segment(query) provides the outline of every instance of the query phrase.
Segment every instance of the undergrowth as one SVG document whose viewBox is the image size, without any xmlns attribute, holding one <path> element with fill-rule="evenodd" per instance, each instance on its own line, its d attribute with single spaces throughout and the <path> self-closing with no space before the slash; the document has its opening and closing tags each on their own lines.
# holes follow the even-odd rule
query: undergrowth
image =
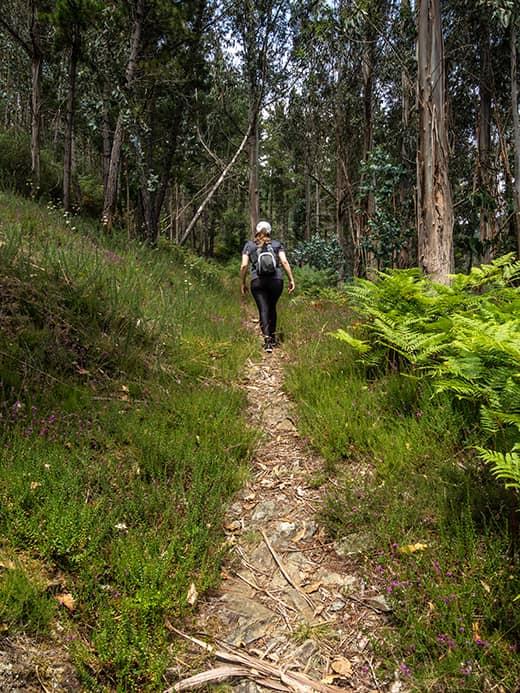
<svg viewBox="0 0 520 693">
<path fill-rule="evenodd" d="M 243 418 L 244 399 L 233 383 L 254 346 L 250 335 L 241 328 L 236 289 L 217 268 L 169 245 L 153 249 L 115 237 L 108 239 L 82 219 L 3 194 L 0 224 L 0 432 L 2 451 L 0 470 L 0 528 L 7 553 L 15 557 L 0 571 L 1 621 L 7 631 L 46 634 L 52 621 L 59 619 L 86 689 L 161 690 L 172 649 L 164 621 L 185 618 L 192 608 L 187 596 L 192 584 L 200 595 L 217 582 L 224 549 L 221 518 L 228 498 L 244 479 L 252 438 Z M 39 581 L 19 556 L 28 556 L 39 564 L 42 577 Z M 63 605 L 63 594 L 72 599 Z"/>
<path fill-rule="evenodd" d="M 359 351 L 329 334 L 352 323 L 352 310 L 340 292 L 338 300 L 293 300 L 288 316 L 290 320 L 287 349 L 293 356 L 286 384 L 299 409 L 299 428 L 324 458 L 324 474 L 310 483 L 326 485 L 326 501 L 321 513 L 332 538 L 363 537 L 364 551 L 357 558 L 359 572 L 386 598 L 392 608 L 387 633 L 374 646 L 383 664 L 375 671 L 381 682 L 400 678 L 406 688 L 416 691 L 514 691 L 520 683 L 520 614 L 516 597 L 520 592 L 518 566 L 517 499 L 514 491 L 504 488 L 478 456 L 474 447 L 483 441 L 478 405 L 470 400 L 454 398 L 448 391 L 436 392 L 433 384 L 409 373 L 359 363 Z"/>
</svg>

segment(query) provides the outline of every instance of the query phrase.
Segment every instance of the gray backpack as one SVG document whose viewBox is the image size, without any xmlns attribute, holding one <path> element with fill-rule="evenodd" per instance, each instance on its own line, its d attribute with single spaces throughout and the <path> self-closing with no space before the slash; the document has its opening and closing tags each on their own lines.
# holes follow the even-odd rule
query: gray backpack
<svg viewBox="0 0 520 693">
<path fill-rule="evenodd" d="M 261 248 L 257 250 L 257 254 L 256 269 L 258 276 L 267 276 L 275 274 L 278 263 L 278 258 L 271 244 L 266 242 Z"/>
</svg>

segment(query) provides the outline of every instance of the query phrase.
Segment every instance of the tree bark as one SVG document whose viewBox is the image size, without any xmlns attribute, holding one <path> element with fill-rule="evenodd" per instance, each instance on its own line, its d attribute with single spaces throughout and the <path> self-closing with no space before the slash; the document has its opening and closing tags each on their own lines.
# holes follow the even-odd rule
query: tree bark
<svg viewBox="0 0 520 693">
<path fill-rule="evenodd" d="M 479 215 L 480 239 L 482 247 L 482 259 L 488 263 L 493 257 L 493 251 L 492 244 L 496 236 L 497 229 L 495 215 L 490 201 L 494 198 L 490 161 L 491 139 L 491 104 L 492 100 L 491 81 L 491 56 L 489 28 L 484 22 L 480 28 L 480 57 L 479 112 L 477 133 L 478 145 L 477 176 L 477 185 L 479 189 L 481 201 Z"/>
<path fill-rule="evenodd" d="M 417 197 L 418 261 L 421 268 L 436 281 L 449 283 L 448 275 L 453 272 L 453 210 L 451 188 L 448 176 L 448 144 L 446 120 L 444 51 L 441 27 L 440 0 L 420 0 L 418 15 L 418 98 L 419 120 L 419 143 L 417 153 Z"/>
<path fill-rule="evenodd" d="M 63 205 L 66 212 L 70 212 L 71 208 L 72 166 L 72 149 L 76 92 L 77 68 L 80 46 L 80 40 L 79 29 L 73 29 L 74 33 L 71 48 L 69 63 L 68 86 L 65 130 L 64 137 Z"/>
<path fill-rule="evenodd" d="M 259 219 L 259 189 L 258 166 L 258 113 L 256 109 L 256 105 L 252 96 L 251 100 L 250 115 L 251 129 L 247 144 L 249 163 L 249 211 L 251 235 L 253 236 Z"/>
<path fill-rule="evenodd" d="M 120 110 L 117 120 L 113 138 L 105 190 L 102 218 L 102 222 L 109 231 L 112 227 L 117 205 L 118 180 L 123 138 L 123 109 Z M 130 45 L 130 52 L 125 75 L 127 93 L 134 82 L 138 58 L 141 45 L 141 40 L 144 17 L 144 0 L 137 0 L 136 9 Z"/>
<path fill-rule="evenodd" d="M 514 145 L 514 211 L 517 251 L 517 255 L 520 259 L 520 124 L 518 99 L 519 95 L 518 90 L 518 78 L 517 61 L 518 55 L 516 43 L 517 39 L 516 31 L 514 23 L 514 16 L 511 19 L 511 91 Z"/>
</svg>

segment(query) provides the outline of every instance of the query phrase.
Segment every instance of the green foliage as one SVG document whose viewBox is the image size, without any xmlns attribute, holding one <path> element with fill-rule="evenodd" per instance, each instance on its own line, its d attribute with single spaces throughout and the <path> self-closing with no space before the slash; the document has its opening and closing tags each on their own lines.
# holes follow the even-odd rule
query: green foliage
<svg viewBox="0 0 520 693">
<path fill-rule="evenodd" d="M 309 296 L 316 295 L 320 295 L 323 291 L 336 285 L 337 283 L 337 276 L 334 271 L 322 269 L 317 269 L 310 265 L 304 265 L 301 267 L 294 267 L 293 270 L 298 288 L 298 293 L 302 293 Z"/>
<path fill-rule="evenodd" d="M 399 252 L 410 240 L 413 235 L 413 228 L 402 228 L 401 219 L 405 217 L 406 208 L 396 212 L 396 197 L 398 193 L 399 184 L 405 172 L 403 166 L 394 162 L 388 152 L 383 148 L 379 146 L 372 149 L 367 160 L 363 162 L 361 168 L 362 184 L 359 191 L 361 195 L 373 195 L 374 211 L 368 220 L 369 234 L 361 241 L 366 250 L 374 254 L 378 262 L 379 267 L 395 267 Z"/>
<path fill-rule="evenodd" d="M 469 275 L 456 275 L 450 288 L 434 284 L 414 271 L 397 271 L 381 274 L 379 282 L 360 281 L 347 290 L 360 321 L 352 335 L 343 330 L 335 335 L 362 354 L 361 361 L 370 366 L 411 369 L 415 376 L 430 379 L 437 393 L 448 392 L 479 407 L 482 436 L 492 436 L 499 453 L 508 453 L 517 438 L 520 415 L 520 377 L 518 371 L 520 360 L 520 289 L 516 286 L 520 272 L 520 264 L 507 256 L 488 265 L 473 269 Z"/>
<path fill-rule="evenodd" d="M 253 346 L 253 338 L 241 327 L 235 293 L 229 290 L 227 277 L 214 265 L 163 242 L 155 249 L 115 238 L 104 239 L 86 221 L 1 194 L 3 216 L 0 225 L 0 281 L 3 299 L 0 338 L 0 382 L 2 387 L 0 490 L 0 532 L 13 551 L 37 558 L 63 574 L 77 603 L 76 618 L 89 634 L 88 647 L 75 646 L 75 660 L 89 689 L 108 684 L 121 690 L 161 689 L 170 646 L 164 624 L 165 614 L 181 618 L 190 612 L 187 596 L 192 581 L 200 594 L 217 583 L 223 554 L 222 517 L 227 501 L 243 479 L 253 437 L 243 418 L 244 400 L 233 384 Z M 21 587 L 12 602 L 25 612 L 38 613 L 40 597 L 25 598 Z M 11 630 L 30 622 L 28 616 L 4 617 Z"/>
<path fill-rule="evenodd" d="M 46 593 L 44 586 L 37 584 L 34 580 L 29 578 L 25 570 L 21 567 L 9 566 L 6 570 L 3 566 L 0 578 L 0 622 L 11 631 L 40 635 L 47 632 L 55 611 L 55 605 L 50 595 Z"/>
<path fill-rule="evenodd" d="M 351 330 L 358 336 L 339 341 L 327 339 L 327 333 L 348 322 L 350 307 L 335 303 L 295 302 L 290 312 L 293 358 L 287 384 L 298 409 L 299 428 L 325 459 L 325 479 L 318 480 L 327 499 L 321 514 L 333 539 L 356 540 L 364 546 L 359 556 L 351 556 L 378 594 L 383 594 L 392 607 L 392 624 L 378 643 L 378 654 L 386 659 L 389 680 L 396 670 L 409 690 L 476 691 L 499 685 L 514 690 L 520 676 L 517 646 L 520 630 L 517 596 L 520 591 L 519 571 L 511 560 L 511 537 L 506 520 L 517 511 L 516 496 L 493 477 L 491 468 L 481 463 L 473 449 L 486 436 L 478 425 L 478 410 L 470 400 L 454 397 L 450 391 L 435 393 L 433 379 L 422 376 L 424 366 L 399 355 L 401 371 L 387 367 L 376 339 L 389 341 L 379 326 L 366 319 L 367 328 Z M 386 312 L 409 303 L 416 307 L 410 312 L 422 314 L 417 305 L 428 305 L 431 297 L 413 289 L 416 281 L 405 275 L 386 285 Z M 516 458 L 491 451 L 488 461 L 502 470 L 514 484 L 518 465 Z M 381 352 L 377 366 L 366 367 L 366 346 Z M 378 289 L 376 285 L 371 306 L 378 308 Z M 471 296 L 456 299 L 471 303 Z"/>
<path fill-rule="evenodd" d="M 31 161 L 30 140 L 27 135 L 19 133 L 15 134 L 11 132 L 0 132 L 0 189 L 21 194 L 29 195 L 31 190 Z M 53 158 L 48 151 L 44 150 L 41 153 L 41 179 L 39 195 L 45 198 L 52 198 L 61 194 L 62 184 L 62 167 Z"/>
<path fill-rule="evenodd" d="M 327 239 L 316 234 L 310 240 L 300 242 L 292 252 L 291 257 L 295 265 L 308 265 L 315 269 L 327 272 L 331 276 L 331 281 L 338 276 L 343 264 L 343 252 L 336 237 Z"/>
</svg>

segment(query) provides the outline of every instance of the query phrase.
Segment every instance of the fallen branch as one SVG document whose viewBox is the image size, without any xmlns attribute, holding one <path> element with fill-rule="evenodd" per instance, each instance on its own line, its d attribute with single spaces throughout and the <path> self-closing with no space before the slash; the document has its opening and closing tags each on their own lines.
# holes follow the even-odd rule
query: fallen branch
<svg viewBox="0 0 520 693">
<path fill-rule="evenodd" d="M 200 217 L 206 206 L 210 201 L 232 167 L 245 147 L 252 130 L 254 119 L 252 119 L 242 141 L 232 158 L 223 171 L 199 207 L 196 213 L 188 225 L 184 233 L 179 241 L 179 245 L 183 245 L 189 236 L 193 228 Z"/>
<path fill-rule="evenodd" d="M 344 689 L 324 684 L 314 680 L 302 673 L 284 670 L 268 663 L 260 658 L 251 656 L 224 643 L 217 641 L 219 649 L 207 643 L 182 632 L 174 627 L 167 619 L 166 627 L 172 632 L 192 643 L 201 647 L 206 651 L 212 653 L 217 659 L 238 665 L 227 670 L 234 671 L 243 667 L 247 671 L 244 675 L 262 685 L 281 691 L 295 691 L 299 693 L 310 693 L 314 691 L 321 693 L 344 693 Z M 184 689 L 174 687 L 164 693 Z M 185 681 L 175 684 L 179 686 L 185 684 Z M 205 684 L 201 682 L 201 686 Z"/>
<path fill-rule="evenodd" d="M 204 686 L 210 683 L 220 683 L 230 678 L 239 677 L 246 677 L 250 674 L 247 668 L 236 666 L 222 666 L 200 673 L 178 682 L 163 693 L 172 693 L 176 691 L 190 690 Z"/>
<path fill-rule="evenodd" d="M 283 576 L 286 580 L 305 600 L 310 607 L 314 610 L 315 606 L 310 598 L 292 579 L 285 569 L 280 559 L 276 553 L 265 533 L 263 530 L 260 530 L 267 547 L 271 553 L 279 569 Z"/>
</svg>

